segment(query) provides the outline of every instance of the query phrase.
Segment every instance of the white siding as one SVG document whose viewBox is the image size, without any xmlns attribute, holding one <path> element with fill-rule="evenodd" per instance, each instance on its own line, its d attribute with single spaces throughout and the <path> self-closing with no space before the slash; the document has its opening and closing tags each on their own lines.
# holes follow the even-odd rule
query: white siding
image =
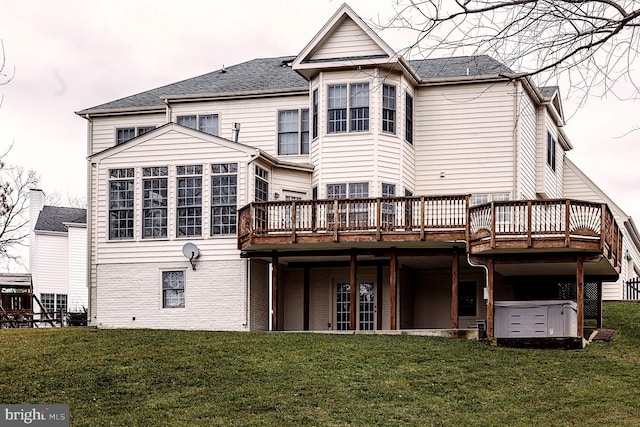
<svg viewBox="0 0 640 427">
<path fill-rule="evenodd" d="M 88 308 L 88 291 L 86 281 L 87 277 L 86 272 L 87 246 L 86 227 L 82 226 L 70 226 L 68 229 L 68 246 L 69 268 L 68 275 L 69 289 L 68 302 L 70 311 L 79 311 Z"/>
<path fill-rule="evenodd" d="M 350 18 L 345 18 L 336 28 L 332 34 L 327 37 L 311 56 L 311 60 L 322 60 L 348 57 L 352 57 L 376 55 L 382 55 L 386 53 Z"/>
<path fill-rule="evenodd" d="M 514 120 L 513 83 L 497 83 L 493 84 L 474 84 L 438 87 L 421 88 L 414 99 L 415 115 L 416 194 L 454 194 L 511 192 L 514 187 Z"/>
<path fill-rule="evenodd" d="M 231 129 L 234 123 L 241 123 L 238 142 L 253 147 L 258 148 L 271 155 L 277 156 L 278 110 L 309 109 L 309 96 L 306 94 L 294 96 L 282 96 L 266 98 L 237 100 L 226 100 L 180 104 L 172 107 L 172 121 L 176 122 L 176 116 L 192 114 L 218 114 L 220 138 L 231 139 Z M 288 161 L 305 163 L 309 162 L 308 156 L 298 156 L 284 155 L 279 158 Z"/>
<path fill-rule="evenodd" d="M 248 176 L 247 167 L 248 155 L 243 152 L 228 148 L 223 145 L 197 139 L 175 131 L 169 131 L 164 134 L 132 146 L 101 160 L 97 167 L 96 185 L 94 189 L 98 196 L 94 200 L 93 210 L 96 234 L 96 263 L 173 262 L 182 257 L 181 246 L 188 241 L 196 243 L 201 250 L 201 258 L 208 260 L 226 260 L 238 256 L 236 236 L 219 236 L 207 237 L 210 233 L 210 197 L 211 163 L 238 162 L 238 207 L 243 206 L 252 196 L 246 192 L 248 187 L 246 180 Z M 176 166 L 198 164 L 203 165 L 203 187 L 202 226 L 203 238 L 176 238 Z M 135 232 L 133 241 L 108 240 L 109 227 L 108 220 L 108 177 L 109 169 L 131 167 L 135 169 Z M 168 239 L 142 239 L 142 167 L 169 166 L 168 185 Z"/>
<path fill-rule="evenodd" d="M 286 194 L 298 196 L 304 199 L 311 199 L 311 174 L 307 172 L 297 171 L 278 168 L 274 168 L 273 171 L 271 183 L 271 192 L 272 196 L 276 191 L 279 195 L 279 200 L 284 200 Z"/>
<path fill-rule="evenodd" d="M 247 326 L 243 324 L 245 316 L 245 260 L 238 259 L 221 262 L 198 261 L 196 271 L 192 270 L 184 256 L 182 261 L 169 263 L 162 262 L 143 265 L 137 263 L 123 264 L 102 264 L 98 266 L 98 313 L 97 326 L 107 328 L 197 329 L 206 330 L 248 330 Z M 162 308 L 162 270 L 185 270 L 185 308 Z"/>
<path fill-rule="evenodd" d="M 616 205 L 611 203 L 607 198 L 603 197 L 603 192 L 594 185 L 576 166 L 569 162 L 563 167 L 564 197 L 573 199 L 589 201 L 597 203 L 607 203 L 610 208 L 623 235 L 623 242 L 621 266 L 621 273 L 617 282 L 603 282 L 603 300 L 616 300 L 623 299 L 625 290 L 625 282 L 635 276 L 633 269 L 633 262 L 636 266 L 640 266 L 640 249 L 634 245 L 625 226 L 628 219 L 627 215 Z M 626 253 L 630 256 L 631 260 L 625 258 Z"/>
<path fill-rule="evenodd" d="M 68 274 L 69 268 L 69 262 L 68 239 L 66 234 L 62 233 L 55 235 L 36 233 L 35 236 L 38 252 L 34 255 L 37 274 L 33 279 L 34 293 L 40 298 L 40 293 L 69 294 Z"/>
<path fill-rule="evenodd" d="M 319 93 L 319 121 L 318 125 L 319 137 L 312 143 L 311 158 L 315 166 L 312 185 L 318 186 L 319 198 L 326 198 L 326 184 L 364 182 L 369 183 L 369 197 L 379 196 L 382 183 L 396 184 L 397 194 L 402 195 L 405 181 L 413 183 L 413 150 L 404 140 L 404 92 L 400 76 L 376 69 L 366 69 L 354 72 L 344 72 L 322 73 L 313 84 L 313 88 L 317 88 Z M 363 132 L 327 133 L 327 86 L 334 84 L 351 84 L 351 83 L 369 82 L 369 131 Z M 382 83 L 396 86 L 396 134 L 383 133 L 381 120 L 382 114 Z M 402 175 L 405 170 L 410 171 L 411 176 Z"/>
<path fill-rule="evenodd" d="M 249 315 L 250 321 L 249 326 L 251 331 L 260 330 L 269 330 L 269 309 L 270 305 L 269 294 L 269 263 L 259 260 L 250 260 L 250 280 Z"/>
<path fill-rule="evenodd" d="M 166 115 L 163 113 L 156 113 L 154 114 L 137 114 L 108 117 L 94 117 L 91 119 L 93 124 L 92 129 L 92 145 L 89 156 L 103 151 L 116 145 L 116 129 L 121 128 L 135 127 L 160 126 L 166 123 Z"/>
<path fill-rule="evenodd" d="M 559 142 L 559 134 L 558 129 L 551 116 L 544 107 L 538 107 L 538 156 L 537 179 L 537 192 L 547 198 L 558 198 L 562 197 L 563 191 L 563 180 L 564 152 Z M 547 132 L 550 132 L 557 142 L 556 147 L 556 169 L 554 172 L 547 162 Z"/>
<path fill-rule="evenodd" d="M 520 83 L 518 83 L 518 99 L 519 103 L 518 124 L 519 131 L 517 180 L 518 186 L 517 193 L 514 198 L 519 199 L 536 199 L 536 162 L 537 158 L 536 153 L 536 109 L 530 97 L 522 88 Z"/>
</svg>

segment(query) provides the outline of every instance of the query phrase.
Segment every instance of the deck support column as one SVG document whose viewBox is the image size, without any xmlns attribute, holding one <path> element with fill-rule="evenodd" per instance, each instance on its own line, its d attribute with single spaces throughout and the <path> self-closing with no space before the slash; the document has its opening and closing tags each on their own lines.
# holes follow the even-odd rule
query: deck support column
<svg viewBox="0 0 640 427">
<path fill-rule="evenodd" d="M 494 261 L 493 256 L 489 256 L 487 264 L 487 329 L 487 339 L 494 339 Z"/>
<path fill-rule="evenodd" d="M 350 330 L 356 330 L 356 313 L 359 302 L 358 298 L 359 294 L 357 287 L 356 262 L 357 261 L 355 252 L 352 252 L 350 260 Z"/>
<path fill-rule="evenodd" d="M 580 338 L 584 335 L 584 261 L 582 255 L 578 255 L 576 265 L 576 292 L 577 314 L 577 333 Z"/>
<path fill-rule="evenodd" d="M 272 302 L 272 331 L 276 331 L 279 330 L 278 319 L 278 279 L 279 275 L 278 258 L 277 253 L 274 252 L 272 255 L 272 272 L 271 276 L 272 284 L 271 282 Z"/>
<path fill-rule="evenodd" d="M 597 286 L 597 298 L 598 296 L 597 312 L 596 327 L 598 328 L 602 328 L 602 316 L 603 300 L 602 291 L 603 287 L 602 285 L 602 281 L 598 281 Z"/>
<path fill-rule="evenodd" d="M 391 254 L 390 263 L 390 330 L 396 330 L 397 328 L 396 298 L 397 294 L 397 254 L 395 250 L 392 250 Z"/>
<path fill-rule="evenodd" d="M 309 328 L 309 318 L 310 296 L 310 268 L 307 266 L 305 266 L 303 272 L 303 330 L 308 332 Z"/>
<path fill-rule="evenodd" d="M 458 294 L 459 272 L 459 259 L 457 251 L 452 258 L 452 268 L 451 297 L 451 311 L 452 329 L 457 329 L 459 325 L 458 300 Z"/>
</svg>

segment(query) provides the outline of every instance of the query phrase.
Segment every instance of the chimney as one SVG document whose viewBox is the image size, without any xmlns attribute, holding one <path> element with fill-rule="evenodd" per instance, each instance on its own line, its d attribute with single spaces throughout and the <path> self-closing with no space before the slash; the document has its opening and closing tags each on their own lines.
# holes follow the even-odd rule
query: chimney
<svg viewBox="0 0 640 427">
<path fill-rule="evenodd" d="M 35 235 L 34 230 L 40 213 L 44 207 L 45 195 L 43 191 L 39 189 L 31 189 L 29 197 L 29 271 L 33 274 L 35 274 L 34 267 L 34 254 L 36 249 L 35 246 Z"/>
</svg>

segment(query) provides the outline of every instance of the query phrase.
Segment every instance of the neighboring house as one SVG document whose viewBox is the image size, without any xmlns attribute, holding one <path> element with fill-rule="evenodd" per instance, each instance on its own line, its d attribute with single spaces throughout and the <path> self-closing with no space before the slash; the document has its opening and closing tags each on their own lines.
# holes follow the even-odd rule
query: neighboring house
<svg viewBox="0 0 640 427">
<path fill-rule="evenodd" d="M 622 214 L 602 193 L 572 192 L 593 186 L 564 156 L 573 147 L 563 129 L 563 112 L 557 87 L 540 88 L 487 56 L 410 60 L 400 57 L 345 4 L 297 56 L 257 59 L 77 112 L 88 121 L 88 199 L 90 323 L 100 327 L 232 330 L 363 330 L 458 329 L 486 327 L 489 337 L 583 336 L 584 318 L 600 322 L 602 282 L 615 282 L 625 270 L 623 244 L 637 256 L 637 241 L 623 243 Z M 523 317 L 521 328 L 508 319 L 515 315 Z"/>
<path fill-rule="evenodd" d="M 30 267 L 33 283 L 33 293 L 47 311 L 81 312 L 88 308 L 88 291 L 86 282 L 87 272 L 87 252 L 86 209 L 51 206 L 45 205 L 45 195 L 41 190 L 35 189 L 30 191 Z M 34 312 L 40 312 L 40 306 L 34 303 Z"/>
</svg>

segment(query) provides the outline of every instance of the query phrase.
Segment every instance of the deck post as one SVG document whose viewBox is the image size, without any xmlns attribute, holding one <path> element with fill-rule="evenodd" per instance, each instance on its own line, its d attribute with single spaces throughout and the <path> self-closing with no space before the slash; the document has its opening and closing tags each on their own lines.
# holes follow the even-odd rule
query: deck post
<svg viewBox="0 0 640 427">
<path fill-rule="evenodd" d="M 309 266 L 305 266 L 303 272 L 303 325 L 303 330 L 308 331 L 309 329 L 309 318 L 310 296 L 310 270 Z"/>
<path fill-rule="evenodd" d="M 490 256 L 487 263 L 487 292 L 488 296 L 487 305 L 487 336 L 490 340 L 494 338 L 494 261 L 493 256 Z"/>
<path fill-rule="evenodd" d="M 279 330 L 278 319 L 278 275 L 279 277 L 278 257 L 276 251 L 272 255 L 272 281 L 271 285 L 272 297 L 272 331 L 276 331 Z"/>
<path fill-rule="evenodd" d="M 391 252 L 390 265 L 390 330 L 397 330 L 397 324 L 396 317 L 397 319 L 396 306 L 397 284 L 397 254 L 393 248 Z"/>
<path fill-rule="evenodd" d="M 454 252 L 452 259 L 452 268 L 451 297 L 451 311 L 452 329 L 457 329 L 459 321 L 458 316 L 458 294 L 459 262 L 458 253 Z"/>
<path fill-rule="evenodd" d="M 602 287 L 602 281 L 598 281 L 597 284 L 597 296 L 598 300 L 597 305 L 597 310 L 596 327 L 598 328 L 602 328 L 602 310 L 603 306 Z"/>
<path fill-rule="evenodd" d="M 577 322 L 577 332 L 579 337 L 582 337 L 584 333 L 584 263 L 582 255 L 578 255 L 576 265 L 576 282 Z"/>
<path fill-rule="evenodd" d="M 356 313 L 359 302 L 358 296 L 360 295 L 357 289 L 356 260 L 356 253 L 352 251 L 350 259 L 350 330 L 356 330 Z"/>
</svg>

